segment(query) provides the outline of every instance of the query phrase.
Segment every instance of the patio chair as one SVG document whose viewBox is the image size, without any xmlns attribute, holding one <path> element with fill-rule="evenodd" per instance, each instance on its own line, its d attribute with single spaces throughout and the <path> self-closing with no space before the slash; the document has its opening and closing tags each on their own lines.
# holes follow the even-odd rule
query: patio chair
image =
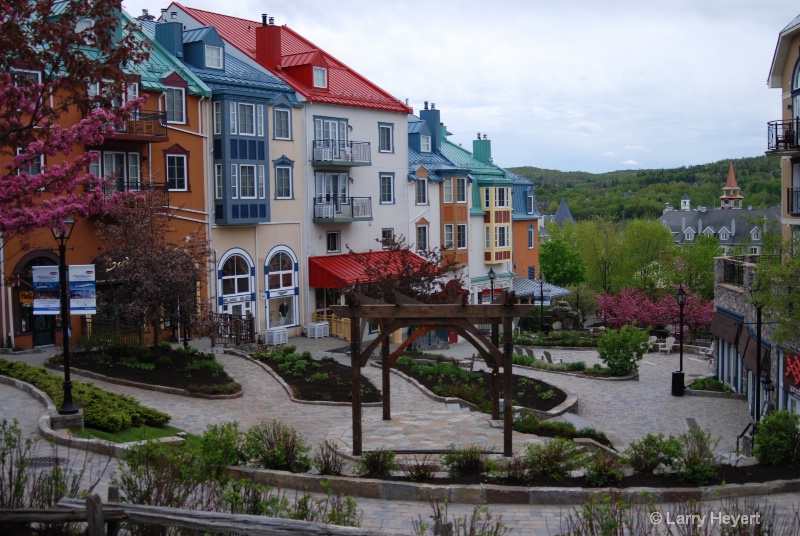
<svg viewBox="0 0 800 536">
<path fill-rule="evenodd" d="M 676 338 L 671 336 L 666 338 L 665 342 L 659 345 L 659 353 L 670 354 L 675 344 Z"/>
<path fill-rule="evenodd" d="M 655 336 L 650 336 L 648 342 L 648 351 L 653 351 L 658 348 L 657 347 L 657 337 Z"/>
<path fill-rule="evenodd" d="M 553 360 L 551 355 L 549 351 L 543 351 L 543 353 L 544 357 L 548 363 L 553 364 Z"/>
<path fill-rule="evenodd" d="M 534 352 L 532 348 L 525 348 L 525 353 L 530 357 L 534 359 L 535 359 L 536 355 L 535 357 Z"/>
</svg>

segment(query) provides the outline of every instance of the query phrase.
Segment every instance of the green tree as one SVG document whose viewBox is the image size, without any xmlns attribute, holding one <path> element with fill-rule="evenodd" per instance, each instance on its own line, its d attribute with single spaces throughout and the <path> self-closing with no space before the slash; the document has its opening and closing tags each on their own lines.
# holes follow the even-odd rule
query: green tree
<svg viewBox="0 0 800 536">
<path fill-rule="evenodd" d="M 578 285 L 585 279 L 586 265 L 575 243 L 570 243 L 565 237 L 564 233 L 553 232 L 550 240 L 542 244 L 539 253 L 539 259 L 541 271 L 546 277 L 548 281 L 560 286 Z M 566 223 L 564 227 L 572 227 Z M 558 227 L 555 223 L 552 227 Z"/>
<path fill-rule="evenodd" d="M 586 280 L 590 288 L 595 291 L 616 292 L 622 285 L 615 280 L 616 275 L 620 267 L 622 251 L 622 243 L 614 222 L 608 217 L 596 217 L 592 220 L 576 223 L 576 237 L 578 248 L 586 266 Z"/>
<path fill-rule="evenodd" d="M 669 286 L 670 281 L 666 279 L 667 275 L 664 269 L 664 259 L 676 246 L 670 230 L 658 221 L 638 219 L 630 222 L 626 227 L 621 238 L 623 256 L 621 276 L 630 283 L 631 287 L 642 289 L 652 300 L 659 291 Z"/>
<path fill-rule="evenodd" d="M 795 239 L 785 244 L 784 251 L 792 252 L 783 256 L 780 263 L 776 262 L 759 262 L 756 266 L 757 293 L 756 300 L 763 305 L 763 312 L 772 324 L 774 328 L 770 338 L 779 344 L 800 349 L 800 333 L 797 328 L 800 324 L 800 309 L 797 305 L 800 301 L 800 283 L 797 278 L 800 273 L 800 257 L 797 253 L 800 249 L 800 241 Z"/>
<path fill-rule="evenodd" d="M 673 282 L 685 284 L 707 300 L 714 299 L 714 257 L 721 255 L 722 251 L 718 239 L 714 237 L 700 234 L 694 242 L 684 244 L 682 248 L 677 250 L 674 263 L 675 271 Z"/>
</svg>

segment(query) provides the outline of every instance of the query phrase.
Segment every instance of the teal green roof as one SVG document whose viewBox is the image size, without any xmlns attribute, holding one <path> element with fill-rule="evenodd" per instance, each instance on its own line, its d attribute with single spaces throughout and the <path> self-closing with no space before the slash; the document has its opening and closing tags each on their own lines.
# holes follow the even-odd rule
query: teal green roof
<svg viewBox="0 0 800 536">
<path fill-rule="evenodd" d="M 485 163 L 475 159 L 473 155 L 462 147 L 442 139 L 441 153 L 458 167 L 469 169 L 469 175 L 476 180 L 472 192 L 472 207 L 470 211 L 472 215 L 485 214 L 480 196 L 480 187 L 512 187 L 512 181 L 503 169 L 493 164 Z"/>
</svg>

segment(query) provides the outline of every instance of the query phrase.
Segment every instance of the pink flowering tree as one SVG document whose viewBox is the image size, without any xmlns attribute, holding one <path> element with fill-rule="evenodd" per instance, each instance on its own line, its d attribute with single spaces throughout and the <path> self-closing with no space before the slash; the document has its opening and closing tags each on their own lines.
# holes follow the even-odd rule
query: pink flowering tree
<svg viewBox="0 0 800 536">
<path fill-rule="evenodd" d="M 74 218 L 104 213 L 109 203 L 115 201 L 104 194 L 105 179 L 89 174 L 89 165 L 96 156 L 82 151 L 85 146 L 98 146 L 134 111 L 141 107 L 143 99 L 135 99 L 123 106 L 119 106 L 131 80 L 124 67 L 143 61 L 148 55 L 147 45 L 128 28 L 120 28 L 119 0 L 66 1 L 36 0 L 26 1 L 0 0 L 0 99 L 0 232 L 6 239 L 38 228 L 51 226 L 70 216 Z M 87 87 L 95 82 L 101 90 L 91 95 Z"/>
</svg>

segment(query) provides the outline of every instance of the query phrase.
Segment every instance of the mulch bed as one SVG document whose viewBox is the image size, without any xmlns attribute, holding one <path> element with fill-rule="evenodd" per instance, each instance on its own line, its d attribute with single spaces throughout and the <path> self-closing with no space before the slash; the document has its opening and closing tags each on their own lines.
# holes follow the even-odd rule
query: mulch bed
<svg viewBox="0 0 800 536">
<path fill-rule="evenodd" d="M 70 354 L 70 367 L 97 373 L 113 378 L 126 380 L 139 383 L 170 387 L 192 391 L 207 391 L 209 387 L 226 385 L 232 382 L 232 378 L 225 373 L 214 375 L 214 371 L 208 368 L 199 368 L 195 370 L 184 370 L 187 365 L 197 359 L 197 354 L 192 354 L 172 349 L 161 349 L 152 359 L 142 358 L 140 348 L 115 347 L 114 350 L 100 356 L 93 352 L 78 351 Z M 124 364 L 126 362 L 151 362 L 155 366 L 150 370 Z M 56 360 L 59 365 L 64 364 Z M 236 391 L 241 391 L 241 386 Z"/>
<path fill-rule="evenodd" d="M 778 480 L 800 479 L 800 467 L 791 468 L 755 465 L 742 467 L 723 466 L 720 471 L 720 478 L 708 485 L 756 483 Z M 461 477 L 438 477 L 426 480 L 424 484 L 445 485 L 473 485 L 484 484 L 509 485 L 531 487 L 568 487 L 573 488 L 588 487 L 584 477 L 572 477 L 561 480 L 554 480 L 545 476 L 540 476 L 531 482 L 522 482 L 505 479 L 494 478 L 484 475 L 474 475 Z M 687 481 L 681 480 L 676 475 L 651 475 L 633 475 L 624 477 L 620 483 L 614 486 L 619 488 L 642 487 L 664 488 L 673 487 L 697 488 L 697 485 Z M 412 482 L 408 477 L 399 475 L 386 478 L 385 480 L 404 482 Z"/>
<path fill-rule="evenodd" d="M 540 380 L 515 375 L 513 376 L 512 391 L 514 393 L 513 404 L 519 406 L 542 411 L 548 411 L 556 407 L 566 400 L 567 394 L 558 388 Z M 396 369 L 414 379 L 433 393 L 436 386 L 446 386 L 455 385 L 446 377 L 439 377 L 421 376 L 412 372 L 411 366 L 398 363 Z M 491 401 L 491 372 L 473 372 L 480 381 L 481 388 L 486 394 L 486 398 Z M 551 390 L 556 394 L 553 398 L 543 399 L 538 395 Z M 499 390 L 501 398 L 503 394 L 503 376 L 501 372 L 499 382 L 500 386 Z M 525 385 L 521 385 L 521 379 Z"/>
<path fill-rule="evenodd" d="M 267 359 L 262 361 L 281 377 L 285 383 L 289 385 L 293 392 L 293 396 L 298 399 L 311 401 L 352 402 L 352 371 L 350 367 L 341 364 L 330 357 L 313 361 L 319 364 L 319 368 L 309 369 L 302 377 L 282 372 Z M 361 403 L 367 403 L 382 402 L 381 392 L 362 374 L 361 381 Z M 328 380 L 311 380 L 311 376 L 317 374 L 328 374 Z"/>
</svg>

